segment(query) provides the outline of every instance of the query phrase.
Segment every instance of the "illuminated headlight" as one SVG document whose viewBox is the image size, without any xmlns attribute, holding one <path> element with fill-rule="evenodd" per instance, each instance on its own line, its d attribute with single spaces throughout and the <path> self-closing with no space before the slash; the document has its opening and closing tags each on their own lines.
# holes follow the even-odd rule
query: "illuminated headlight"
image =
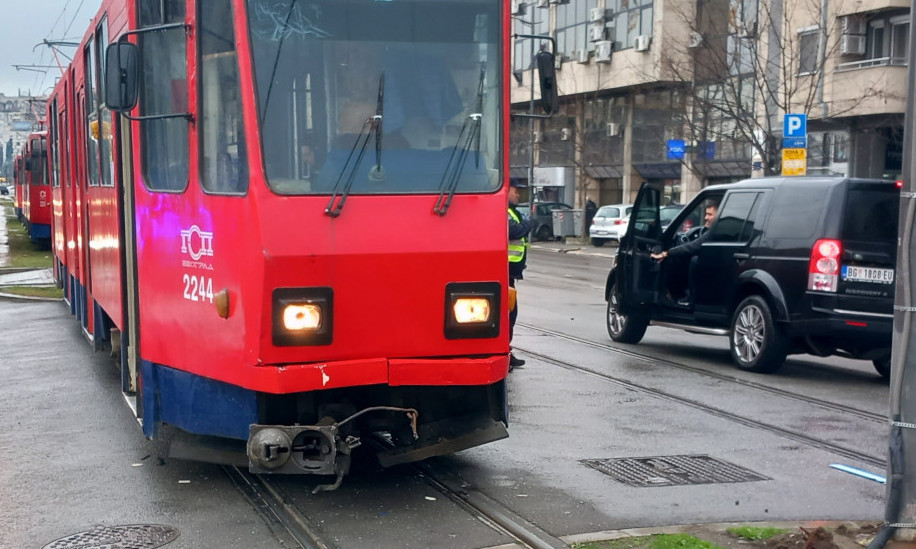
<svg viewBox="0 0 916 549">
<path fill-rule="evenodd" d="M 285 329 L 292 332 L 296 331 L 313 330 L 320 328 L 321 322 L 321 310 L 320 306 L 313 304 L 287 304 L 283 311 L 283 324 Z"/>
<path fill-rule="evenodd" d="M 327 287 L 314 287 L 312 288 L 276 288 L 272 294 L 272 339 L 275 346 L 286 346 L 327 345 L 331 343 L 333 334 L 333 290 Z"/>
<path fill-rule="evenodd" d="M 491 313 L 491 307 L 490 300 L 486 298 L 460 298 L 455 301 L 453 309 L 454 316 L 458 324 L 482 323 L 488 321 Z"/>
<path fill-rule="evenodd" d="M 451 283 L 446 286 L 446 293 L 444 331 L 445 337 L 450 339 L 491 338 L 499 335 L 500 285 L 496 282 L 479 282 L 477 283 Z"/>
</svg>

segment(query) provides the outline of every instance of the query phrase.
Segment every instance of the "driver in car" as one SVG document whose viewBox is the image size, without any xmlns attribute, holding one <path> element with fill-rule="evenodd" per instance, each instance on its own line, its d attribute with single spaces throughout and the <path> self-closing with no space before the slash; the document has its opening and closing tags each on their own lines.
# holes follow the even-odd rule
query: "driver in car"
<svg viewBox="0 0 916 549">
<path fill-rule="evenodd" d="M 685 295 L 677 301 L 678 306 L 690 307 L 695 293 L 695 272 L 697 268 L 697 255 L 702 245 L 708 238 L 710 234 L 709 229 L 713 223 L 718 213 L 718 203 L 713 203 L 706 206 L 705 211 L 704 224 L 695 239 L 655 254 L 650 254 L 650 258 L 661 261 L 668 257 L 690 257 L 688 269 L 688 285 Z"/>
</svg>

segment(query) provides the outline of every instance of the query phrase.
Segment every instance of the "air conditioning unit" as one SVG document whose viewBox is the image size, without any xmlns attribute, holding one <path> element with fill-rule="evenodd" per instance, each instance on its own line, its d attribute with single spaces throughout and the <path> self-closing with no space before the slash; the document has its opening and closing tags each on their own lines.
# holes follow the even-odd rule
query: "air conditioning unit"
<svg viewBox="0 0 916 549">
<path fill-rule="evenodd" d="M 860 15 L 848 15 L 840 18 L 841 33 L 845 34 L 862 35 L 866 34 L 866 18 Z"/>
<path fill-rule="evenodd" d="M 865 53 L 866 45 L 866 39 L 865 35 L 843 34 L 840 38 L 840 53 L 843 55 L 862 55 Z"/>
<path fill-rule="evenodd" d="M 511 13 L 514 15 L 524 15 L 526 10 L 525 11 L 526 6 L 524 2 L 520 0 L 512 0 L 511 9 Z"/>
<path fill-rule="evenodd" d="M 591 8 L 589 12 L 589 21 L 595 23 L 603 23 L 605 16 L 605 12 L 604 8 L 599 8 Z"/>
<path fill-rule="evenodd" d="M 757 30 L 757 21 L 751 21 L 749 22 L 741 20 L 738 20 L 736 26 L 736 32 L 739 38 L 750 38 L 756 36 Z"/>
<path fill-rule="evenodd" d="M 620 131 L 620 126 L 616 123 L 611 122 L 606 124 L 606 135 L 609 137 L 614 137 L 619 135 Z"/>
<path fill-rule="evenodd" d="M 589 52 L 586 48 L 582 50 L 576 50 L 576 56 L 577 62 L 582 63 L 589 63 Z"/>
<path fill-rule="evenodd" d="M 597 26 L 598 25 L 589 27 L 589 42 L 596 42 L 601 41 L 605 39 L 605 30 L 603 25 Z"/>
<path fill-rule="evenodd" d="M 537 0 L 537 7 L 541 8 L 545 8 L 549 7 L 549 0 Z"/>
<path fill-rule="evenodd" d="M 563 54 L 559 52 L 555 55 L 554 62 L 555 60 L 555 70 L 560 70 L 562 69 L 563 61 Z"/>
<path fill-rule="evenodd" d="M 596 62 L 609 63 L 611 60 L 613 49 L 613 42 L 605 40 L 596 43 L 595 58 Z"/>
<path fill-rule="evenodd" d="M 562 128 L 560 133 L 560 137 L 561 141 L 567 141 L 569 140 L 571 135 L 571 131 L 567 128 Z"/>
<path fill-rule="evenodd" d="M 542 141 L 542 136 L 541 132 L 537 131 L 533 132 L 533 142 L 536 143 L 541 143 Z"/>
<path fill-rule="evenodd" d="M 651 39 L 651 37 L 647 35 L 639 35 L 635 37 L 634 47 L 635 51 L 640 52 L 645 52 L 649 50 Z"/>
<path fill-rule="evenodd" d="M 703 44 L 703 36 L 699 32 L 691 31 L 689 36 L 688 47 L 692 49 L 699 47 Z"/>
</svg>

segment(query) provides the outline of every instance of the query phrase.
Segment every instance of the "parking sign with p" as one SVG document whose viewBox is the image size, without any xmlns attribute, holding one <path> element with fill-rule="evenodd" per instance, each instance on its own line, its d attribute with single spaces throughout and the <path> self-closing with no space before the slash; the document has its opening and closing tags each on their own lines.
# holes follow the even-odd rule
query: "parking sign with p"
<svg viewBox="0 0 916 549">
<path fill-rule="evenodd" d="M 807 114 L 785 114 L 784 119 L 784 128 L 783 137 L 805 137 L 807 132 L 806 130 Z"/>
</svg>

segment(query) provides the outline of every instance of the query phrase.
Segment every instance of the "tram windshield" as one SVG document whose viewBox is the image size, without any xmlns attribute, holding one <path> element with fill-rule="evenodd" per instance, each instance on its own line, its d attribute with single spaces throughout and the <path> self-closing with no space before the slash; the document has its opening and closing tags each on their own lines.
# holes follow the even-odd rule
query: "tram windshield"
<svg viewBox="0 0 916 549">
<path fill-rule="evenodd" d="M 248 0 L 248 10 L 265 172 L 269 186 L 279 194 L 329 194 L 349 185 L 352 194 L 435 193 L 453 186 L 458 193 L 488 192 L 497 189 L 500 160 L 500 3 L 505 0 Z"/>
</svg>

